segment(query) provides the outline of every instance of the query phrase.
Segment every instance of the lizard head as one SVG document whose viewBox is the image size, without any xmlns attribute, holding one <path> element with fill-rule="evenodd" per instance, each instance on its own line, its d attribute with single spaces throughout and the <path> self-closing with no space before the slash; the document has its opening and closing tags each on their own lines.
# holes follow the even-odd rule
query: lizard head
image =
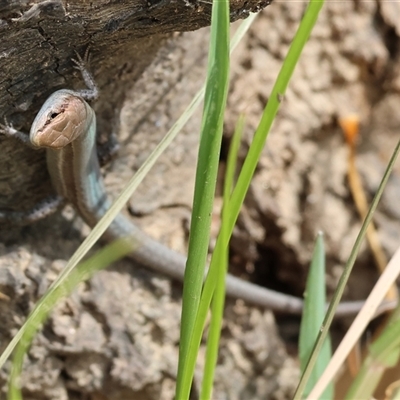
<svg viewBox="0 0 400 400">
<path fill-rule="evenodd" d="M 31 127 L 30 134 L 30 141 L 34 146 L 39 147 L 58 149 L 65 147 L 87 131 L 93 119 L 93 111 L 83 98 L 76 93 L 68 90 L 59 90 L 51 95 L 44 104 L 37 115 Z"/>
</svg>

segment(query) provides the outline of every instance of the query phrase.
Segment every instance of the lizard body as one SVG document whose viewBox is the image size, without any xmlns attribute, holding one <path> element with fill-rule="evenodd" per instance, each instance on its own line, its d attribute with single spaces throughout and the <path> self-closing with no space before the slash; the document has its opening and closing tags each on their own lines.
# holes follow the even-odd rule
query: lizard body
<svg viewBox="0 0 400 400">
<path fill-rule="evenodd" d="M 32 124 L 29 137 L 30 145 L 36 148 L 46 148 L 47 164 L 52 183 L 58 195 L 70 202 L 89 226 L 93 227 L 109 208 L 111 204 L 106 192 L 101 175 L 99 162 L 96 152 L 96 117 L 94 111 L 85 100 L 97 98 L 97 89 L 92 78 L 83 67 L 81 63 L 76 62 L 90 90 L 76 91 L 64 89 L 54 92 L 43 105 Z M 125 216 L 120 213 L 106 231 L 104 237 L 109 241 L 129 235 L 136 248 L 129 256 L 135 261 L 158 272 L 182 281 L 186 263 L 186 257 L 172 250 L 146 235 Z M 226 280 L 227 295 L 244 300 L 249 303 L 277 311 L 295 314 L 301 314 L 304 302 L 299 298 L 278 292 L 247 282 L 228 274 Z M 336 315 L 349 315 L 357 313 L 365 302 L 362 301 L 340 303 Z M 3 126 L 1 130 L 6 134 L 27 141 L 23 134 L 10 126 Z M 381 306 L 381 311 L 393 308 L 393 304 L 386 303 Z"/>
</svg>

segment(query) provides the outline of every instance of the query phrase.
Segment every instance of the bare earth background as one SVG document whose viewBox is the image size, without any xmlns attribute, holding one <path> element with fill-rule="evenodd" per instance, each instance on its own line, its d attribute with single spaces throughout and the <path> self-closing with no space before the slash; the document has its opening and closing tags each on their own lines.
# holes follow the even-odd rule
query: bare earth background
<svg viewBox="0 0 400 400">
<path fill-rule="evenodd" d="M 318 230 L 325 232 L 328 269 L 327 285 L 330 291 L 334 288 L 361 225 L 347 186 L 346 175 L 347 150 L 336 118 L 355 112 L 359 114 L 363 126 L 358 153 L 358 165 L 367 192 L 372 197 L 398 136 L 399 126 L 400 82 L 399 71 L 400 2 L 361 1 L 327 1 L 295 73 L 268 141 L 238 225 L 232 245 L 232 271 L 245 279 L 301 296 L 315 236 Z M 164 277 L 136 267 L 129 261 L 123 260 L 79 287 L 72 296 L 59 305 L 33 346 L 23 376 L 25 399 L 171 399 L 173 395 L 179 336 L 181 286 Z M 172 38 L 136 84 L 123 110 L 120 137 L 122 145 L 118 159 L 104 169 L 109 193 L 116 194 L 184 109 L 203 80 L 206 61 L 208 30 L 204 29 Z M 228 301 L 214 395 L 214 399 L 287 399 L 292 394 L 298 379 L 297 360 L 290 355 L 298 327 L 298 319 L 279 315 L 280 335 L 272 312 L 248 307 L 240 301 Z M 63 212 L 36 224 L 8 234 L 0 248 L 0 290 L 13 298 L 10 302 L 0 301 L 1 347 L 5 346 L 33 304 L 59 272 L 88 230 L 68 206 Z M 229 141 L 239 114 L 245 113 L 247 124 L 242 150 L 244 154 L 306 4 L 293 1 L 276 1 L 260 14 L 251 30 L 234 54 L 223 150 L 221 161 L 223 167 Z M 200 120 L 199 112 L 158 163 L 129 204 L 130 211 L 144 230 L 176 250 L 185 251 Z M 390 256 L 399 242 L 399 171 L 397 167 L 377 214 L 376 221 L 384 248 Z M 364 299 L 377 276 L 369 249 L 364 245 L 346 296 L 350 299 Z M 6 371 L 0 371 L 0 382 L 5 390 Z M 213 231 L 218 229 L 218 198 Z"/>
</svg>

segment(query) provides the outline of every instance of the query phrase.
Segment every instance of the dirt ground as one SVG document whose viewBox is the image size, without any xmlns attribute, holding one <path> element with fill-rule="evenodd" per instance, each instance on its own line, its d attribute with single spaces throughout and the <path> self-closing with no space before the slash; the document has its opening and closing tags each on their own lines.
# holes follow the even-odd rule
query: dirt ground
<svg viewBox="0 0 400 400">
<path fill-rule="evenodd" d="M 327 285 L 330 293 L 336 284 L 361 224 L 348 188 L 346 176 L 348 152 L 337 119 L 352 113 L 359 114 L 362 125 L 356 162 L 369 198 L 373 196 L 396 141 L 400 122 L 400 61 L 399 57 L 400 3 L 381 1 L 354 1 L 327 2 L 297 67 L 268 140 L 232 241 L 231 254 L 231 271 L 242 278 L 301 297 L 316 233 L 324 231 L 327 254 Z M 131 261 L 122 260 L 78 288 L 73 295 L 59 305 L 35 342 L 24 370 L 23 383 L 25 399 L 91 399 L 172 399 L 177 361 L 181 292 L 181 285 L 167 278 L 133 266 Z M 135 85 L 121 115 L 121 150 L 117 159 L 103 170 L 109 194 L 115 195 L 181 113 L 203 81 L 206 61 L 208 29 L 175 36 L 159 54 L 158 58 Z M 277 319 L 270 311 L 253 308 L 238 300 L 228 301 L 214 395 L 214 399 L 288 399 L 294 391 L 299 373 L 294 344 L 298 334 L 298 318 L 280 315 Z M 0 289 L 13 299 L 8 302 L 0 302 L 1 348 L 10 339 L 33 304 L 59 272 L 88 231 L 70 207 L 62 212 L 36 224 L 2 236 L 0 251 Z M 246 129 L 241 151 L 244 155 L 305 6 L 302 2 L 276 1 L 261 13 L 232 57 L 232 72 L 221 162 L 223 168 L 230 137 L 240 112 L 246 115 Z M 178 251 L 185 252 L 194 178 L 200 116 L 199 111 L 153 169 L 130 202 L 129 210 L 143 230 Z M 399 211 L 396 207 L 399 191 L 400 168 L 396 167 L 375 219 L 382 245 L 389 257 L 396 249 L 400 237 Z M 364 244 L 346 295 L 348 299 L 365 299 L 378 274 L 369 248 Z M 218 227 L 218 197 L 213 228 L 214 238 Z M 0 372 L 0 381 L 4 391 L 7 369 Z M 195 400 L 201 371 L 199 366 L 193 396 Z"/>
</svg>

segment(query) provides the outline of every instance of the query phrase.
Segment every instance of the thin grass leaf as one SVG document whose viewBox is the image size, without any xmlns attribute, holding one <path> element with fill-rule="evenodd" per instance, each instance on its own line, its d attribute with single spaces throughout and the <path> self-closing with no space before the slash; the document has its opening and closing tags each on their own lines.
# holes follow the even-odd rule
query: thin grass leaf
<svg viewBox="0 0 400 400">
<path fill-rule="evenodd" d="M 220 258 L 218 260 L 218 270 L 217 279 L 218 279 L 211 307 L 211 318 L 206 350 L 205 364 L 201 391 L 200 395 L 200 399 L 211 399 L 213 386 L 214 377 L 218 354 L 220 336 L 222 324 L 224 306 L 225 300 L 226 282 L 225 278 L 228 265 L 228 251 L 221 252 Z M 221 235 L 226 235 L 226 229 L 222 224 L 220 232 Z"/>
<path fill-rule="evenodd" d="M 301 371 L 304 371 L 309 358 L 319 330 L 325 315 L 326 294 L 325 275 L 325 251 L 322 231 L 317 236 L 311 264 L 307 280 L 304 302 L 304 308 L 301 322 L 299 340 L 299 354 Z M 309 394 L 311 390 L 322 374 L 329 362 L 331 357 L 331 345 L 329 335 L 322 348 L 305 390 L 305 395 Z M 322 397 L 325 400 L 333 399 L 333 383 L 325 391 Z"/>
<path fill-rule="evenodd" d="M 289 81 L 314 24 L 321 6 L 321 1 L 311 0 L 310 5 L 306 11 L 297 31 L 270 95 L 266 106 L 250 147 L 230 200 L 230 204 L 231 210 L 229 224 L 229 232 L 231 236 L 235 224 L 255 170 L 274 119 L 279 108 L 282 97 L 286 91 Z M 218 237 L 215 249 L 214 254 L 219 251 L 227 247 L 228 243 L 222 243 L 222 240 Z M 210 276 L 211 293 L 215 285 L 215 276 Z M 209 275 L 213 272 L 210 267 Z"/>
<path fill-rule="evenodd" d="M 222 135 L 223 121 L 228 89 L 229 75 L 229 4 L 228 0 L 213 1 L 212 10 L 210 43 L 207 78 L 197 168 L 196 173 L 194 197 L 190 231 L 188 254 L 184 278 L 180 342 L 176 398 L 184 400 L 189 397 L 192 379 L 186 367 L 188 350 L 198 309 L 203 282 L 209 243 L 211 220 L 218 168 Z"/>
<path fill-rule="evenodd" d="M 245 115 L 240 115 L 237 123 L 235 127 L 235 130 L 230 143 L 228 155 L 224 180 L 223 205 L 228 204 L 230 199 L 231 194 L 233 190 L 234 186 L 235 175 L 237 168 L 238 155 L 241 141 L 243 134 L 245 122 Z"/>
<path fill-rule="evenodd" d="M 383 177 L 363 223 L 343 272 L 340 278 L 320 331 L 312 352 L 295 394 L 295 399 L 300 399 L 302 395 L 305 386 L 315 362 L 332 322 L 336 308 L 339 303 L 353 267 L 359 250 L 366 233 L 367 228 L 373 217 L 375 211 L 391 173 L 400 150 L 400 140 L 396 146 L 386 169 Z M 314 388 L 310 396 L 318 397 L 321 390 L 319 386 Z M 390 271 L 387 267 L 377 283 L 383 280 Z M 367 326 L 368 321 L 360 321 L 359 328 Z M 378 306 L 387 292 L 388 288 L 384 292 L 376 306 Z M 354 341 L 360 336 L 358 334 L 352 334 L 352 340 Z M 356 318 L 353 324 L 359 320 L 359 315 L 362 315 L 363 309 Z M 335 359 L 337 350 L 331 361 L 331 364 Z M 370 295 L 375 293 L 376 285 Z M 322 375 L 321 380 L 327 372 Z M 374 297 L 379 298 L 378 294 Z M 393 278 L 392 283 L 395 283 Z M 369 297 L 366 304 L 368 304 Z"/>
<path fill-rule="evenodd" d="M 55 305 L 60 299 L 70 294 L 78 284 L 90 278 L 95 272 L 105 268 L 115 261 L 124 257 L 132 251 L 132 244 L 125 239 L 120 239 L 106 246 L 89 259 L 78 265 L 76 269 L 69 275 L 62 285 L 55 288 L 47 298 L 43 305 L 35 314 L 28 327 L 24 332 L 14 354 L 9 383 L 8 400 L 22 400 L 19 382 L 22 369 L 24 356 L 28 350 L 38 330 L 44 322 Z"/>
<path fill-rule="evenodd" d="M 323 374 L 307 398 L 309 400 L 313 400 L 320 397 L 327 384 L 330 383 L 342 366 L 346 358 L 353 348 L 355 344 L 360 338 L 367 325 L 375 315 L 382 301 L 390 287 L 396 280 L 400 273 L 400 248 L 398 248 L 389 263 L 373 288 L 370 294 L 366 300 L 361 310 L 357 315 L 355 319 L 343 338 Z"/>
<path fill-rule="evenodd" d="M 400 356 L 400 319 L 391 320 L 391 321 L 378 338 L 369 348 L 367 357 L 366 357 L 360 370 L 347 393 L 345 399 L 348 400 L 360 398 L 367 399 L 372 397 L 386 369 L 393 367 L 398 363 Z"/>
<path fill-rule="evenodd" d="M 250 147 L 231 197 L 229 204 L 229 218 L 227 225 L 229 229 L 227 237 L 218 236 L 215 248 L 212 256 L 209 270 L 204 284 L 199 306 L 199 310 L 196 318 L 194 330 L 189 347 L 189 353 L 187 354 L 188 364 L 194 362 L 200 345 L 201 337 L 207 315 L 215 288 L 218 272 L 214 265 L 215 261 L 220 258 L 220 252 L 224 252 L 227 247 L 242 205 L 256 167 L 274 119 L 279 108 L 282 97 L 286 91 L 289 81 L 314 24 L 321 6 L 315 7 L 315 0 L 313 6 L 308 7 L 301 23 L 291 45 L 275 83 Z"/>
<path fill-rule="evenodd" d="M 211 399 L 216 364 L 217 360 L 221 328 L 222 324 L 226 287 L 226 276 L 228 268 L 228 250 L 221 253 L 221 258 L 217 260 L 218 270 L 218 278 L 211 308 L 211 319 L 207 343 L 205 363 L 202 386 L 200 397 L 202 399 Z M 240 116 L 230 145 L 225 174 L 225 178 L 223 196 L 223 205 L 222 209 L 220 234 L 223 235 L 224 240 L 228 240 L 227 236 L 228 232 L 228 227 L 226 222 L 229 216 L 229 200 L 233 187 L 238 155 L 244 124 L 244 117 Z M 190 368 L 194 369 L 194 363 Z"/>
</svg>

